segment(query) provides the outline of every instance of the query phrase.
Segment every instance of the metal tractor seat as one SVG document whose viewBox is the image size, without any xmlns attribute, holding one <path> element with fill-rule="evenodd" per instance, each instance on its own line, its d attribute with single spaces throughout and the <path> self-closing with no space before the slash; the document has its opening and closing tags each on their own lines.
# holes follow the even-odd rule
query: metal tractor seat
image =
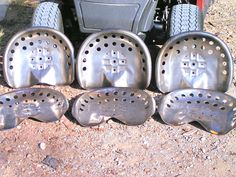
<svg viewBox="0 0 236 177">
<path fill-rule="evenodd" d="M 81 96 L 75 101 L 72 110 L 72 114 L 76 119 L 82 126 L 93 126 L 98 125 L 110 119 L 110 118 L 114 118 L 128 125 L 139 125 L 144 123 L 148 118 L 154 114 L 155 110 L 155 102 L 153 98 L 144 91 L 132 88 L 104 88 L 106 89 L 101 89 L 85 93 Z"/>
<path fill-rule="evenodd" d="M 56 30 L 48 28 L 42 27 L 35 27 L 20 32 L 13 36 L 9 42 L 6 49 L 4 57 L 4 75 L 5 79 L 9 86 L 15 88 L 28 87 L 37 84 L 62 85 L 66 85 L 72 83 L 74 79 L 74 52 L 73 47 L 71 43 L 67 37 L 62 33 Z"/>
<path fill-rule="evenodd" d="M 146 32 L 150 30 L 153 26 L 153 21 L 156 7 L 158 1 L 154 0 L 117 0 L 113 1 L 109 0 L 73 0 L 76 8 L 76 12 L 81 32 L 87 33 L 91 33 L 98 32 L 102 30 L 113 29 L 122 29 L 130 31 L 141 36 L 143 35 L 142 32 Z"/>
<path fill-rule="evenodd" d="M 233 60 L 230 51 L 224 42 L 217 37 L 209 33 L 203 32 L 187 32 L 176 36 L 168 40 L 164 45 L 159 54 L 157 58 L 156 67 L 156 82 L 158 87 L 160 91 L 164 93 L 179 89 L 190 88 L 196 88 L 216 90 L 223 92 L 227 91 L 232 81 L 233 77 Z"/>
<path fill-rule="evenodd" d="M 122 30 L 114 30 L 110 31 L 106 31 L 95 33 L 89 36 L 84 42 L 79 50 L 76 62 L 76 72 L 78 81 L 82 88 L 86 89 L 106 87 L 128 87 L 144 89 L 150 84 L 151 76 L 151 57 L 148 49 L 142 40 L 136 35 L 130 32 Z"/>
<path fill-rule="evenodd" d="M 231 130 L 236 127 L 236 99 L 230 96 L 223 93 L 214 91 L 199 89 L 187 89 L 183 90 L 178 90 L 171 93 L 164 97 L 160 104 L 158 108 L 159 113 L 163 121 L 168 124 L 173 125 L 180 125 L 188 123 L 195 121 L 199 122 L 206 130 L 214 134 L 225 134 Z"/>
<path fill-rule="evenodd" d="M 19 124 L 24 120 L 28 118 L 32 118 L 44 122 L 51 122 L 59 120 L 62 116 L 67 110 L 69 106 L 68 102 L 64 95 L 57 91 L 51 89 L 45 88 L 31 88 L 27 89 L 22 89 L 6 93 L 0 96 L 0 130 L 10 129 L 15 127 Z"/>
</svg>

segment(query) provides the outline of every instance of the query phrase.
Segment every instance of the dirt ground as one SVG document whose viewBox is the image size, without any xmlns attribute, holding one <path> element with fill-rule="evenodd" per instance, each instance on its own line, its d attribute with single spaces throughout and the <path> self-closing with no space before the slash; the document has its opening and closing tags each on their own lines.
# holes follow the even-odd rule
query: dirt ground
<svg viewBox="0 0 236 177">
<path fill-rule="evenodd" d="M 0 176 L 5 176 L 9 177 L 18 176 L 71 176 L 154 176 L 166 176 L 170 177 L 201 176 L 211 177 L 218 176 L 236 176 L 236 129 L 223 136 L 213 135 L 195 126 L 189 124 L 176 127 L 166 125 L 162 123 L 157 116 L 150 118 L 144 125 L 138 126 L 127 126 L 111 121 L 103 125 L 91 128 L 85 128 L 80 126 L 74 122 L 69 110 L 66 114 L 60 121 L 53 123 L 42 123 L 31 120 L 26 120 L 16 128 L 9 130 L 0 132 Z M 234 55 L 236 57 L 236 0 L 217 0 L 215 4 L 211 7 L 205 21 L 205 30 L 215 34 L 226 42 Z M 11 6 L 8 11 L 6 20 L 0 23 L 0 54 L 3 54 L 6 42 L 14 33 L 22 28 L 29 26 L 35 2 L 29 1 L 25 1 L 25 6 L 19 6 L 24 1 L 15 1 L 15 5 Z M 56 87 L 49 87 L 60 91 L 73 103 L 72 99 L 82 92 L 74 86 Z M 11 90 L 1 78 L 0 83 L 0 94 Z M 235 86 L 233 84 L 228 94 L 236 96 Z"/>
</svg>

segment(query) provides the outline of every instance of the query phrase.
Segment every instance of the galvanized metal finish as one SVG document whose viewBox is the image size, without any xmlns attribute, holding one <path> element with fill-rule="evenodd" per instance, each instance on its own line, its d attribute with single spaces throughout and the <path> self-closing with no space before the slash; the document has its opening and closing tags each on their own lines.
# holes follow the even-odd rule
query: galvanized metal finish
<svg viewBox="0 0 236 177">
<path fill-rule="evenodd" d="M 86 39 L 82 45 L 78 53 L 76 71 L 78 81 L 82 87 L 86 89 L 95 88 L 108 87 L 112 86 L 117 87 L 128 87 L 145 89 L 150 83 L 151 77 L 151 57 L 149 51 L 143 41 L 139 37 L 132 33 L 127 31 L 119 30 L 114 30 L 112 31 L 105 31 L 93 34 Z"/>
<path fill-rule="evenodd" d="M 188 32 L 176 36 L 172 38 L 164 45 L 159 54 L 157 59 L 156 68 L 156 82 L 158 87 L 160 91 L 165 93 L 170 92 L 174 90 L 188 88 L 195 88 L 216 90 L 224 92 L 227 91 L 232 81 L 233 75 L 233 60 L 230 51 L 224 42 L 215 36 L 209 33 L 203 32 Z"/>
<path fill-rule="evenodd" d="M 51 122 L 59 120 L 62 116 L 67 110 L 69 106 L 68 102 L 64 95 L 57 91 L 51 89 L 43 88 L 31 88 L 25 89 L 18 90 L 4 94 L 0 96 L 0 130 L 10 129 L 15 127 L 19 124 L 24 120 L 28 118 L 33 118 L 40 121 L 45 122 Z"/>
<path fill-rule="evenodd" d="M 5 79 L 9 86 L 15 88 L 28 87 L 37 84 L 64 85 L 72 83 L 74 79 L 74 52 L 73 47 L 71 43 L 67 37 L 62 33 L 53 29 L 41 27 L 42 28 L 31 28 L 20 32 L 15 35 L 10 41 L 7 46 L 4 57 L 4 75 Z"/>
<path fill-rule="evenodd" d="M 214 134 L 225 134 L 231 130 L 236 127 L 236 99 L 228 95 L 219 92 L 207 90 L 199 89 L 187 89 L 175 91 L 171 93 L 164 97 L 161 103 L 158 108 L 159 113 L 164 122 L 168 124 L 175 125 L 179 125 L 195 121 L 199 122 L 206 130 Z"/>
<path fill-rule="evenodd" d="M 74 104 L 72 110 L 72 114 L 76 119 L 82 126 L 94 126 L 102 123 L 110 118 L 114 118 L 128 125 L 139 125 L 144 123 L 148 118 L 154 114 L 155 110 L 155 103 L 154 99 L 145 92 L 144 91 L 132 88 L 107 88 L 93 91 L 84 94 L 77 99 Z"/>
</svg>

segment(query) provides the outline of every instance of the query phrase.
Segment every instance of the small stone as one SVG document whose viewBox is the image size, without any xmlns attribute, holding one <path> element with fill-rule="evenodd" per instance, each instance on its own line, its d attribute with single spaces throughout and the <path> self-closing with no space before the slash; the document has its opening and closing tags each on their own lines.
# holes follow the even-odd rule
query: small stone
<svg viewBox="0 0 236 177">
<path fill-rule="evenodd" d="M 6 147 L 4 150 L 8 152 L 13 152 L 13 149 L 10 147 Z"/>
<path fill-rule="evenodd" d="M 28 153 L 26 154 L 26 158 L 32 158 L 32 155 Z"/>
<path fill-rule="evenodd" d="M 21 126 L 19 125 L 15 128 L 20 129 L 21 129 Z"/>
<path fill-rule="evenodd" d="M 201 148 L 201 151 L 204 153 L 206 153 L 206 150 L 203 148 Z"/>
<path fill-rule="evenodd" d="M 205 141 L 207 139 L 205 137 L 201 137 L 200 139 L 201 141 Z"/>
<path fill-rule="evenodd" d="M 59 160 L 58 160 L 55 158 L 48 155 L 47 154 L 46 158 L 43 159 L 42 163 L 54 169 L 55 170 L 56 170 L 59 164 Z"/>
<path fill-rule="evenodd" d="M 46 148 L 46 144 L 44 143 L 39 143 L 39 148 L 43 150 L 47 149 Z"/>
</svg>

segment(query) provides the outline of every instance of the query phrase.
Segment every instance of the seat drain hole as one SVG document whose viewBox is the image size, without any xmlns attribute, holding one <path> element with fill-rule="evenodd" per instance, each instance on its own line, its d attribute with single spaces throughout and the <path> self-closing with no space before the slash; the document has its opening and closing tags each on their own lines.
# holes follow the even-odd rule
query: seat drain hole
<svg viewBox="0 0 236 177">
<path fill-rule="evenodd" d="M 209 41 L 209 42 L 210 45 L 214 45 L 214 42 L 213 41 Z"/>
<path fill-rule="evenodd" d="M 219 101 L 217 100 L 220 100 L 220 98 L 221 97 L 217 96 L 216 95 L 215 100 Z"/>
<path fill-rule="evenodd" d="M 200 92 L 198 95 L 199 97 L 203 97 L 203 96 Z"/>
<path fill-rule="evenodd" d="M 205 46 L 201 46 L 201 49 L 204 50 L 207 48 Z"/>
</svg>

